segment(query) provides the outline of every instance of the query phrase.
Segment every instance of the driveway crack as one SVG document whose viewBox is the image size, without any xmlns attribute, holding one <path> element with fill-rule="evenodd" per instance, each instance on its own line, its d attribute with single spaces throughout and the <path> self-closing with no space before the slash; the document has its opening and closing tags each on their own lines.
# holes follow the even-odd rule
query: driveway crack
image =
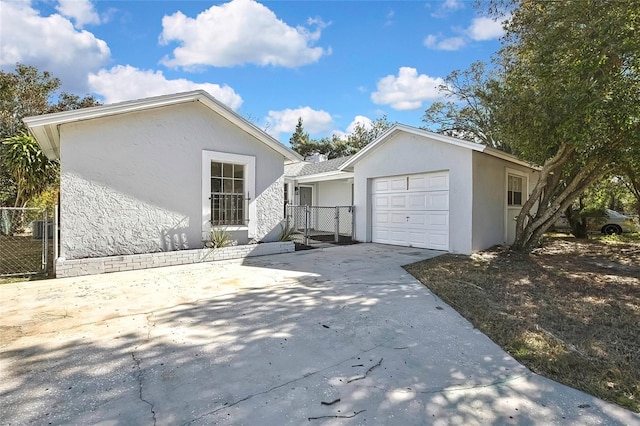
<svg viewBox="0 0 640 426">
<path fill-rule="evenodd" d="M 371 351 L 383 346 L 381 344 L 365 350 L 354 356 L 349 357 L 319 370 L 306 373 L 301 376 L 265 390 L 248 395 L 236 401 L 229 403 L 225 403 L 223 406 L 203 414 L 197 417 L 183 423 L 182 426 L 186 426 L 207 416 L 212 415 L 220 411 L 231 407 L 253 398 L 253 397 L 263 395 L 291 384 L 305 379 L 311 376 L 321 373 L 337 366 L 360 355 Z M 382 361 L 382 358 L 379 363 L 370 369 L 367 373 L 371 371 L 375 367 L 379 366 Z M 354 414 L 355 417 L 359 412 Z"/>
<path fill-rule="evenodd" d="M 153 419 L 153 425 L 156 426 L 157 419 L 156 418 L 156 414 L 154 410 L 154 404 L 147 400 L 143 396 L 143 385 L 142 381 L 143 379 L 143 375 L 142 371 L 140 367 L 140 360 L 136 359 L 135 352 L 132 352 L 131 355 L 134 362 L 136 364 L 137 372 L 136 378 L 138 382 L 139 392 L 139 399 L 150 407 L 150 411 L 152 415 Z"/>
<path fill-rule="evenodd" d="M 453 387 L 442 389 L 427 391 L 421 391 L 417 393 L 424 394 L 433 394 L 451 392 L 470 390 L 477 389 L 488 388 L 508 383 L 519 379 L 531 377 L 534 374 L 532 373 L 525 374 L 509 377 L 500 380 L 496 380 L 490 383 L 467 386 Z"/>
<path fill-rule="evenodd" d="M 147 313 L 146 318 L 148 331 L 147 336 L 147 340 L 150 340 L 150 334 L 152 330 L 152 328 L 154 328 L 156 324 L 155 322 L 151 322 L 151 318 L 155 317 L 154 316 L 154 312 L 149 312 L 151 313 Z"/>
</svg>

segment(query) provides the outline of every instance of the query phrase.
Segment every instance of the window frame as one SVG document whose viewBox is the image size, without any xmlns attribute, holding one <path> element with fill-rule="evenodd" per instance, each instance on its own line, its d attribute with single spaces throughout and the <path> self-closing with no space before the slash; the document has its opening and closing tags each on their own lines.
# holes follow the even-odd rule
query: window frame
<svg viewBox="0 0 640 426">
<path fill-rule="evenodd" d="M 509 228 L 510 224 L 509 217 L 510 211 L 520 211 L 529 197 L 529 182 L 530 176 L 528 172 L 507 167 L 505 167 L 505 173 L 504 178 L 505 186 L 503 190 L 504 197 L 504 241 L 507 242 L 509 238 Z M 522 199 L 520 205 L 509 204 L 508 196 L 509 188 L 509 176 L 517 177 L 522 179 Z"/>
<path fill-rule="evenodd" d="M 202 166 L 201 170 L 202 180 L 202 228 L 203 236 L 208 235 L 211 229 L 224 229 L 228 231 L 248 231 L 248 238 L 254 238 L 256 230 L 255 177 L 255 157 L 251 156 L 221 152 L 202 150 Z M 211 201 L 212 191 L 211 184 L 212 180 L 211 171 L 211 164 L 215 162 L 219 163 L 239 165 L 243 167 L 243 186 L 244 216 L 245 223 L 241 225 L 214 225 L 211 223 L 212 217 L 212 210 Z"/>
<path fill-rule="evenodd" d="M 247 198 L 244 191 L 245 171 L 245 165 L 227 162 L 212 161 L 210 168 L 211 172 L 210 177 L 212 186 L 210 196 L 210 201 L 212 217 L 211 222 L 213 226 L 242 226 L 246 225 L 247 219 L 247 207 L 245 202 Z M 214 165 L 219 165 L 218 173 L 214 175 Z"/>
<path fill-rule="evenodd" d="M 524 195 L 526 190 L 525 186 L 526 184 L 526 177 L 521 175 L 508 172 L 507 175 L 506 196 L 507 200 L 507 206 L 515 208 L 516 207 L 522 207 L 525 201 Z M 520 180 L 521 187 L 519 192 L 514 190 L 509 190 L 510 178 L 514 178 Z M 516 193 L 520 193 L 520 198 L 519 203 L 515 203 Z M 510 200 L 510 194 L 512 195 Z"/>
</svg>

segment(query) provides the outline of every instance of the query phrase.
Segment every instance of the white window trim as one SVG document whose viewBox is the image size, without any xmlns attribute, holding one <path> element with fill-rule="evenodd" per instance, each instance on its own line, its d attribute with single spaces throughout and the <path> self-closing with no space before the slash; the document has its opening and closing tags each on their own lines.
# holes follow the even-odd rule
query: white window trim
<svg viewBox="0 0 640 426">
<path fill-rule="evenodd" d="M 523 206 L 528 199 L 530 194 L 529 191 L 529 174 L 525 172 L 519 170 L 513 169 L 507 167 L 505 170 L 505 181 L 504 194 L 505 198 L 504 205 L 504 240 L 507 241 L 509 224 L 508 221 L 509 214 L 509 210 L 522 210 L 522 205 L 514 205 L 510 206 L 508 203 L 508 193 L 509 175 L 511 175 L 523 178 L 522 199 Z"/>
<path fill-rule="evenodd" d="M 208 234 L 211 229 L 211 163 L 215 162 L 239 164 L 244 166 L 244 177 L 245 188 L 244 197 L 250 199 L 248 209 L 248 224 L 243 226 L 225 225 L 216 227 L 231 231 L 248 231 L 248 238 L 255 238 L 257 226 L 256 220 L 257 216 L 255 185 L 255 168 L 256 160 L 254 156 L 251 156 L 221 152 L 202 150 L 202 166 L 201 170 L 202 180 L 202 230 L 203 236 Z"/>
</svg>

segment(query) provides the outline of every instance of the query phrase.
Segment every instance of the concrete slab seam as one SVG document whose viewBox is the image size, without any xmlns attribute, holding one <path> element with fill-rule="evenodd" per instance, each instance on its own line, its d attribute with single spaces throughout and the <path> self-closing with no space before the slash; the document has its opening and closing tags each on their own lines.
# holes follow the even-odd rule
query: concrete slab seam
<svg viewBox="0 0 640 426">
<path fill-rule="evenodd" d="M 534 373 L 530 372 L 528 373 L 519 375 L 505 378 L 503 379 L 494 381 L 490 383 L 469 386 L 459 387 L 454 386 L 443 389 L 434 390 L 428 391 L 419 391 L 416 393 L 423 394 L 433 394 L 455 392 L 478 389 L 494 387 L 498 387 L 502 385 L 506 384 L 510 382 L 532 377 Z"/>
<path fill-rule="evenodd" d="M 251 394 L 231 403 L 225 403 L 223 406 L 209 412 L 205 413 L 182 424 L 182 426 L 187 426 L 198 420 L 216 413 L 220 411 L 231 407 L 253 398 L 253 397 L 266 394 L 295 382 L 302 380 L 340 365 L 363 354 L 370 352 L 382 346 L 383 345 L 377 345 L 369 349 L 364 350 L 354 356 L 349 357 L 327 367 L 314 371 L 306 373 L 300 377 L 288 381 L 263 391 Z"/>
</svg>

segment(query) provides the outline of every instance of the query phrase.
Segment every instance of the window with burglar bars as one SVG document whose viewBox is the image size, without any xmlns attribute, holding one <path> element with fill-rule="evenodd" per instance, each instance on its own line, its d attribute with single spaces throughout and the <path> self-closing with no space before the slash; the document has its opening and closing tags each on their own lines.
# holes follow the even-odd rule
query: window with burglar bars
<svg viewBox="0 0 640 426">
<path fill-rule="evenodd" d="M 244 165 L 228 163 L 211 162 L 211 223 L 213 226 L 220 225 L 245 225 L 244 188 Z"/>
</svg>

